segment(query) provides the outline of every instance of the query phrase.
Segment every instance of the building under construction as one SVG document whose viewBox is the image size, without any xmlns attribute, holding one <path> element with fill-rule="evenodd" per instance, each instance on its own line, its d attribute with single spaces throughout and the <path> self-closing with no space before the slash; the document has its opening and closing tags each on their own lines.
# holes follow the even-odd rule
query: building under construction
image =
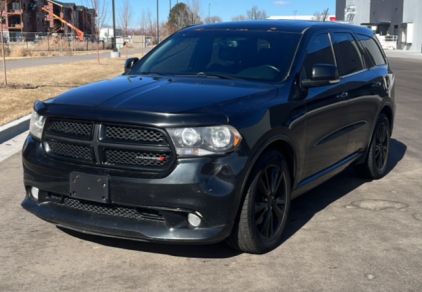
<svg viewBox="0 0 422 292">
<path fill-rule="evenodd" d="M 19 35 L 32 32 L 35 33 L 56 33 L 73 34 L 74 32 L 71 26 L 74 26 L 86 34 L 95 34 L 95 18 L 96 14 L 94 9 L 90 9 L 84 6 L 77 5 L 73 3 L 66 3 L 54 0 L 12 0 L 6 7 L 1 16 L 1 23 L 5 36 L 10 36 L 14 35 L 14 39 L 19 39 Z M 41 9 L 43 8 L 53 13 L 55 17 Z M 66 23 L 71 24 L 66 26 Z"/>
</svg>

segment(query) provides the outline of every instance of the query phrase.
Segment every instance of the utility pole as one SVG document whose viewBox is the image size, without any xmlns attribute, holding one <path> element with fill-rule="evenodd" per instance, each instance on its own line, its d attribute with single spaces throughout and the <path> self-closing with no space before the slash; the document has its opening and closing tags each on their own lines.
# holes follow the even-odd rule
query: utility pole
<svg viewBox="0 0 422 292">
<path fill-rule="evenodd" d="M 112 0 L 112 4 L 113 24 L 113 38 L 112 40 L 113 52 L 117 52 L 116 39 L 116 28 L 115 11 L 115 0 Z"/>
<path fill-rule="evenodd" d="M 161 43 L 160 42 L 160 35 L 159 20 L 159 0 L 157 0 L 157 44 Z"/>
<path fill-rule="evenodd" d="M 211 3 L 209 3 L 209 7 L 208 16 L 208 21 L 210 21 L 210 11 Z"/>
</svg>

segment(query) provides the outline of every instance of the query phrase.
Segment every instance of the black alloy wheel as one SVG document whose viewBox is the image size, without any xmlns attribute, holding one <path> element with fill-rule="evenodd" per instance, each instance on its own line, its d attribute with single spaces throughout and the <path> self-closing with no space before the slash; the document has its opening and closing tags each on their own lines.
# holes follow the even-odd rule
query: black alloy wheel
<svg viewBox="0 0 422 292">
<path fill-rule="evenodd" d="M 379 179 L 383 177 L 386 173 L 389 159 L 391 130 L 390 129 L 390 123 L 388 119 L 385 114 L 381 114 L 378 119 L 373 134 L 370 145 L 369 146 L 367 158 L 363 164 L 357 165 L 355 166 L 355 170 L 358 175 L 364 178 L 369 179 Z"/>
<path fill-rule="evenodd" d="M 254 211 L 255 215 L 255 224 L 258 231 L 261 236 L 266 239 L 272 239 L 278 232 L 281 227 L 285 213 L 286 199 L 286 195 L 288 191 L 286 188 L 286 177 L 282 170 L 280 165 L 272 164 L 274 165 L 269 165 L 262 171 L 257 183 L 256 190 Z"/>
<path fill-rule="evenodd" d="M 378 128 L 376 132 L 375 139 L 374 152 L 375 150 L 374 157 L 376 166 L 378 170 L 378 171 L 382 171 L 385 167 L 387 163 L 388 159 L 389 147 L 389 135 L 386 124 L 385 123 L 381 123 Z"/>
<path fill-rule="evenodd" d="M 247 184 L 245 197 L 238 220 L 228 241 L 229 245 L 244 252 L 261 254 L 270 251 L 280 245 L 282 241 L 282 235 L 286 225 L 290 208 L 291 194 L 291 183 L 289 169 L 286 161 L 282 154 L 274 149 L 263 154 L 256 164 L 252 171 Z"/>
</svg>

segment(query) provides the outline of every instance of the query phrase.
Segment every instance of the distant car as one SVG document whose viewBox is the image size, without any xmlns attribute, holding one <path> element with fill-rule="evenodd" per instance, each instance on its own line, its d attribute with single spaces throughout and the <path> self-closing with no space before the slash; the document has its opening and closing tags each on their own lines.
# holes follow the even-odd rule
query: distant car
<svg viewBox="0 0 422 292">
<path fill-rule="evenodd" d="M 166 39 L 140 60 L 133 58 L 127 60 L 124 74 L 117 78 L 77 88 L 46 102 L 37 102 L 31 117 L 30 133 L 24 145 L 22 154 L 26 194 L 22 207 L 39 217 L 58 226 L 92 234 L 146 241 L 172 243 L 213 243 L 226 239 L 232 247 L 249 253 L 265 253 L 280 245 L 287 222 L 292 199 L 321 184 L 349 166 L 354 166 L 358 174 L 369 179 L 380 179 L 387 171 L 395 111 L 395 78 L 385 56 L 371 30 L 356 26 L 323 22 L 277 21 L 253 21 L 211 24 L 186 28 Z"/>
</svg>

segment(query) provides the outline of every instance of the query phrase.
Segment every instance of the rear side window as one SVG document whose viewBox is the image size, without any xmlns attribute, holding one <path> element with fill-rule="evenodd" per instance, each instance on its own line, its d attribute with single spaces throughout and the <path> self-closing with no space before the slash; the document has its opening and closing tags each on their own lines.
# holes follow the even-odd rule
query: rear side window
<svg viewBox="0 0 422 292">
<path fill-rule="evenodd" d="M 379 66 L 377 65 L 382 65 L 386 64 L 386 62 L 384 58 L 380 48 L 377 43 L 374 39 L 368 36 L 363 35 L 359 35 L 360 42 L 361 42 L 365 50 L 368 57 L 372 63 L 373 64 Z"/>
<path fill-rule="evenodd" d="M 335 62 L 332 49 L 331 43 L 329 39 L 328 34 L 321 34 L 314 37 L 309 44 L 308 49 L 307 55 L 305 60 L 304 67 L 306 75 L 306 79 L 311 77 L 312 69 L 315 64 L 324 64 L 335 65 Z"/>
<path fill-rule="evenodd" d="M 347 75 L 356 72 L 363 70 L 364 68 L 361 55 L 359 49 L 355 40 L 350 33 L 334 33 L 335 51 L 336 49 L 337 62 L 339 65 L 339 72 L 341 76 Z"/>
</svg>

